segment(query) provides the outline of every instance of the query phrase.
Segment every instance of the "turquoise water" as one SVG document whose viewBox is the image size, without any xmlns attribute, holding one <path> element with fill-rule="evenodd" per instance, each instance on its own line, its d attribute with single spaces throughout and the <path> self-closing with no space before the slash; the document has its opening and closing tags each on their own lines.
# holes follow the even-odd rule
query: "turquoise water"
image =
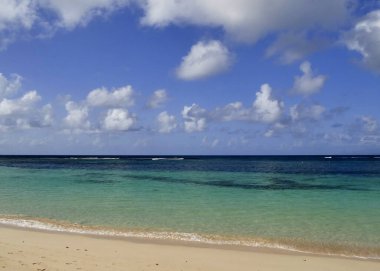
<svg viewBox="0 0 380 271">
<path fill-rule="evenodd" d="M 261 245 L 315 252 L 379 258 L 380 254 L 380 159 L 372 157 L 301 157 L 186 157 L 182 160 L 172 159 L 153 160 L 149 157 L 113 157 L 109 159 L 87 157 L 0 157 L 0 222 L 14 224 L 25 219 L 33 225 L 33 221 L 63 225 L 67 228 L 85 226 L 89 229 L 105 229 L 109 232 L 132 232 L 144 234 L 156 234 L 160 237 L 193 239 L 223 243 L 234 242 L 249 245 Z"/>
</svg>

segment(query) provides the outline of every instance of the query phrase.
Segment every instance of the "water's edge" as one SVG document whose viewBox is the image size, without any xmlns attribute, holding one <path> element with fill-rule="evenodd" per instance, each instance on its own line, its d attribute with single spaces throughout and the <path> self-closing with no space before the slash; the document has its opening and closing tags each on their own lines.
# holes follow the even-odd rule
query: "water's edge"
<svg viewBox="0 0 380 271">
<path fill-rule="evenodd" d="M 41 231 L 52 232 L 76 234 L 101 237 L 105 238 L 130 239 L 148 241 L 175 241 L 189 245 L 210 245 L 214 247 L 231 247 L 258 249 L 268 249 L 275 252 L 286 252 L 296 254 L 340 257 L 365 260 L 371 260 L 380 261 L 380 253 L 377 249 L 362 251 L 358 248 L 357 249 L 349 248 L 346 252 L 344 247 L 324 248 L 316 246 L 310 246 L 310 244 L 296 243 L 292 244 L 285 240 L 277 242 L 277 241 L 258 238 L 248 240 L 244 239 L 240 240 L 218 235 L 203 235 L 195 233 L 155 231 L 123 230 L 102 227 L 98 227 L 76 224 L 72 224 L 67 222 L 13 215 L 0 215 L 0 226 Z"/>
</svg>

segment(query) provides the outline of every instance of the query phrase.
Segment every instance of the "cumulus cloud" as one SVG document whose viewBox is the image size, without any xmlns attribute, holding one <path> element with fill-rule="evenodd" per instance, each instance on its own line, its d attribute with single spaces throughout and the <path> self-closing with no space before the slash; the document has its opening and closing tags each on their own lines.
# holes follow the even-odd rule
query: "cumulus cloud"
<svg viewBox="0 0 380 271">
<path fill-rule="evenodd" d="M 330 121 L 334 120 L 338 116 L 345 113 L 348 109 L 347 107 L 337 107 L 329 109 L 319 104 L 308 104 L 302 103 L 300 104 L 296 104 L 288 108 L 287 112 L 284 112 L 281 117 L 275 122 L 270 125 L 264 136 L 269 137 L 286 134 L 290 134 L 292 136 L 296 138 L 303 138 L 306 136 L 310 137 L 314 134 L 311 132 L 317 128 L 318 126 L 320 130 L 324 126 Z M 337 124 L 329 125 L 328 126 L 334 129 L 342 127 L 342 125 L 335 125 Z M 318 135 L 317 138 L 321 138 Z"/>
<path fill-rule="evenodd" d="M 352 143 L 359 144 L 378 145 L 380 142 L 380 131 L 379 120 L 372 116 L 367 115 L 363 116 L 358 116 L 353 122 L 345 125 L 338 127 L 343 130 L 344 134 L 346 134 L 350 137 L 349 140 Z"/>
<path fill-rule="evenodd" d="M 336 1 L 324 0 L 317 1 L 311 0 L 297 0 L 289 1 L 267 0 L 237 0 L 233 1 L 227 0 L 210 0 L 206 1 L 198 0 L 189 1 L 183 0 L 141 0 L 145 15 L 142 20 L 142 24 L 161 27 L 171 24 L 189 24 L 203 26 L 218 27 L 222 27 L 229 36 L 238 41 L 253 42 L 269 34 L 285 30 L 297 32 L 311 30 L 317 27 L 328 30 L 335 29 L 344 22 L 349 14 L 349 0 L 334 0 Z"/>
<path fill-rule="evenodd" d="M 290 64 L 301 59 L 319 49 L 324 47 L 329 43 L 326 39 L 314 37 L 308 38 L 305 33 L 285 32 L 287 33 L 280 34 L 277 38 L 267 50 L 265 54 L 269 57 L 277 56 L 282 64 Z"/>
<path fill-rule="evenodd" d="M 166 102 L 168 98 L 167 93 L 165 89 L 159 89 L 158 91 L 157 89 L 149 99 L 148 104 L 147 104 L 149 108 L 158 108 L 162 106 Z"/>
<path fill-rule="evenodd" d="M 64 122 L 66 127 L 69 128 L 76 130 L 88 130 L 91 126 L 89 121 L 88 119 L 88 115 L 89 115 L 87 106 L 82 105 L 78 105 L 78 104 L 72 101 L 68 101 L 65 105 L 65 108 L 67 112 L 67 116 L 64 118 Z"/>
<path fill-rule="evenodd" d="M 239 102 L 233 102 L 228 104 L 223 107 L 219 108 L 216 108 L 212 114 L 213 118 L 223 121 L 245 120 L 247 120 L 251 119 L 251 109 L 249 108 L 245 108 L 243 104 L 244 103 L 237 101 Z"/>
<path fill-rule="evenodd" d="M 41 112 L 41 120 L 38 122 L 40 122 L 40 126 L 50 126 L 54 123 L 53 112 L 53 108 L 51 104 L 48 104 L 43 106 L 40 112 Z"/>
<path fill-rule="evenodd" d="M 16 27 L 30 28 L 35 20 L 36 18 L 36 2 L 31 0 L 1 0 L 0 3 L 1 7 L 0 12 L 0 31 L 6 30 L 10 28 L 18 28 Z"/>
<path fill-rule="evenodd" d="M 1 72 L 0 75 L 0 99 L 3 98 L 8 97 L 13 94 L 14 94 L 20 89 L 21 85 L 22 77 L 16 74 L 13 74 L 9 77 L 11 78 L 6 78 Z"/>
<path fill-rule="evenodd" d="M 136 116 L 128 111 L 127 108 L 131 107 L 134 103 L 134 91 L 132 86 L 128 85 L 113 90 L 109 90 L 104 87 L 95 89 L 89 92 L 85 100 L 77 102 L 69 100 L 65 105 L 67 114 L 63 121 L 66 130 L 78 133 L 85 132 L 94 132 L 99 133 L 103 132 L 124 131 L 129 131 L 133 129 L 137 121 Z"/>
<path fill-rule="evenodd" d="M 299 105 L 300 104 L 290 107 L 290 116 L 292 121 L 294 122 L 307 120 L 316 121 L 322 119 L 322 118 L 326 112 L 326 108 L 320 105 L 313 105 L 307 106 Z"/>
<path fill-rule="evenodd" d="M 360 137 L 360 139 L 359 140 L 361 144 L 375 145 L 380 145 L 380 136 L 378 135 L 367 135 Z"/>
<path fill-rule="evenodd" d="M 314 75 L 312 69 L 311 65 L 309 62 L 305 61 L 300 65 L 300 69 L 303 73 L 303 75 L 295 77 L 293 88 L 294 92 L 299 93 L 297 94 L 309 95 L 318 92 L 323 86 L 327 78 L 323 75 Z"/>
<path fill-rule="evenodd" d="M 347 142 L 352 140 L 353 139 L 352 136 L 349 135 L 344 133 L 324 133 L 322 137 L 323 139 L 324 140 L 331 143 L 332 142 L 340 144 L 343 142 Z"/>
<path fill-rule="evenodd" d="M 128 107 L 134 105 L 133 92 L 133 88 L 129 85 L 114 90 L 109 92 L 106 88 L 99 88 L 94 90 L 89 93 L 86 100 L 88 105 L 94 107 Z"/>
<path fill-rule="evenodd" d="M 84 26 L 95 18 L 107 16 L 113 12 L 129 6 L 133 3 L 142 8 L 144 13 L 140 23 L 148 26 L 163 27 L 173 24 L 185 24 L 223 29 L 229 37 L 236 41 L 249 42 L 253 43 L 262 38 L 269 35 L 287 32 L 292 33 L 305 33 L 321 31 L 334 31 L 346 21 L 351 11 L 350 6 L 351 0 L 322 0 L 318 1 L 308 0 L 281 1 L 275 0 L 238 0 L 234 1 L 226 0 L 195 0 L 191 1 L 183 0 L 0 0 L 0 48 L 4 48 L 19 37 L 48 37 L 54 34 L 59 29 L 71 30 L 79 26 Z M 275 51 L 283 50 L 285 59 L 299 58 L 303 54 L 313 50 L 307 43 L 297 41 L 293 44 L 289 38 L 285 46 L 282 40 L 275 45 Z M 295 49 L 291 48 L 294 44 Z"/>
<path fill-rule="evenodd" d="M 283 103 L 277 100 L 273 99 L 271 94 L 272 90 L 268 83 L 261 86 L 260 91 L 256 93 L 256 99 L 253 104 L 255 114 L 255 118 L 259 121 L 268 123 L 276 121 L 281 115 L 282 110 L 283 106 Z"/>
<path fill-rule="evenodd" d="M 246 108 L 240 101 L 230 103 L 222 107 L 218 107 L 212 110 L 208 111 L 196 104 L 192 104 L 191 106 L 185 106 L 182 112 L 182 116 L 184 119 L 184 127 L 186 132 L 196 132 L 203 131 L 206 127 L 208 122 L 219 122 L 242 121 L 254 122 L 268 124 L 273 124 L 281 118 L 283 112 L 284 104 L 282 101 L 278 100 L 273 97 L 271 87 L 267 84 L 263 84 L 258 92 L 256 92 L 256 97 L 251 106 Z"/>
<path fill-rule="evenodd" d="M 204 137 L 202 140 L 202 145 L 213 148 L 215 148 L 219 143 L 220 142 L 219 139 L 215 138 L 216 139 L 211 140 L 207 137 Z"/>
<path fill-rule="evenodd" d="M 104 16 L 116 10 L 126 6 L 132 1 L 126 0 L 0 0 L 0 49 L 3 49 L 16 38 L 17 35 L 23 36 L 27 35 L 31 36 L 31 32 L 38 37 L 51 35 L 55 31 L 62 28 L 67 29 L 72 29 L 78 26 L 84 26 L 95 17 L 100 16 Z"/>
<path fill-rule="evenodd" d="M 41 107 L 39 105 L 41 98 L 35 90 L 27 92 L 18 98 L 5 98 L 10 96 L 14 96 L 21 86 L 21 77 L 17 75 L 13 75 L 8 79 L 4 75 L 0 74 L 0 130 L 4 131 L 12 129 L 26 129 L 39 127 L 50 126 L 53 121 L 51 105 L 48 104 Z"/>
<path fill-rule="evenodd" d="M 17 114 L 18 113 L 24 113 L 29 110 L 30 107 L 35 105 L 41 98 L 37 93 L 36 91 L 30 91 L 22 96 L 21 98 L 17 99 L 9 100 L 11 99 L 3 99 L 0 103 L 0 116 Z"/>
<path fill-rule="evenodd" d="M 243 102 L 236 102 L 230 103 L 225 106 L 220 108 L 216 108 L 210 115 L 215 119 L 226 121 L 233 121 L 237 120 L 258 122 L 265 123 L 272 123 L 277 121 L 281 116 L 283 111 L 284 103 L 272 97 L 272 90 L 269 84 L 263 84 L 258 92 L 256 92 L 256 98 L 253 102 L 251 107 L 244 107 Z"/>
<path fill-rule="evenodd" d="M 65 28 L 72 28 L 78 25 L 84 25 L 90 21 L 93 17 L 107 14 L 115 10 L 125 6 L 131 1 L 127 0 L 63 0 L 38 0 L 40 7 L 54 11 L 57 15 L 59 19 L 58 25 Z"/>
<path fill-rule="evenodd" d="M 268 84 L 263 84 L 256 93 L 256 97 L 251 106 L 246 106 L 241 102 L 233 102 L 226 105 L 207 112 L 202 112 L 201 117 L 205 118 L 207 123 L 218 122 L 244 121 L 254 123 L 265 124 L 266 130 L 261 133 L 264 137 L 270 137 L 282 135 L 287 133 L 294 137 L 301 138 L 308 134 L 308 132 L 318 125 L 324 125 L 324 121 L 333 119 L 337 116 L 345 112 L 349 109 L 345 107 L 339 107 L 328 109 L 321 105 L 317 104 L 297 104 L 290 107 L 285 107 L 285 103 L 279 99 L 273 97 L 272 90 Z M 366 122 L 367 131 L 377 126 L 377 122 L 370 118 L 361 118 L 362 128 Z"/>
<path fill-rule="evenodd" d="M 162 112 L 158 115 L 156 120 L 158 124 L 158 131 L 161 133 L 169 133 L 173 131 L 177 126 L 177 124 L 175 116 L 171 115 L 170 115 L 165 111 L 163 112 Z"/>
<path fill-rule="evenodd" d="M 270 130 L 267 130 L 264 134 L 265 137 L 269 138 L 273 136 L 275 131 L 272 129 L 268 129 Z"/>
<path fill-rule="evenodd" d="M 183 110 L 182 111 L 182 116 L 184 120 L 184 127 L 185 131 L 189 133 L 194 132 L 199 132 L 203 131 L 206 127 L 207 121 L 207 111 L 196 104 L 192 104 L 191 106 L 184 106 Z"/>
<path fill-rule="evenodd" d="M 148 26 L 163 27 L 173 24 L 185 24 L 223 29 L 227 35 L 236 41 L 249 42 L 253 43 L 262 38 L 269 35 L 287 32 L 292 33 L 305 33 L 321 31 L 334 31 L 345 22 L 350 15 L 351 10 L 350 6 L 351 0 L 322 0 L 318 1 L 308 0 L 281 1 L 275 0 L 238 0 L 234 1 L 226 0 L 195 0 L 191 1 L 183 0 L 0 0 L 0 48 L 4 48 L 10 43 L 19 37 L 45 37 L 53 35 L 58 29 L 65 29 L 69 30 L 79 26 L 84 26 L 95 18 L 107 16 L 113 12 L 129 6 L 133 3 L 142 8 L 144 13 L 140 23 Z M 274 45 L 275 51 L 284 50 L 284 59 L 291 59 L 298 58 L 303 54 L 313 50 L 309 44 L 297 41 L 292 45 L 292 39 L 288 39 L 285 46 L 283 40 Z M 295 49 L 291 48 L 294 44 Z"/>
<path fill-rule="evenodd" d="M 128 111 L 128 110 L 120 108 L 116 108 L 114 109 L 110 109 L 108 110 L 103 122 L 103 126 L 106 130 L 111 131 L 127 131 L 131 129 L 135 123 L 135 117 L 131 115 Z"/>
<path fill-rule="evenodd" d="M 178 78 L 185 80 L 194 80 L 203 78 L 220 73 L 226 70 L 230 67 L 232 60 L 231 54 L 227 48 L 219 41 L 212 40 L 210 41 L 201 41 L 194 45 L 192 47 L 189 53 L 182 59 L 182 63 L 180 65 L 177 69 L 177 74 Z"/>
<path fill-rule="evenodd" d="M 360 119 L 362 128 L 365 132 L 372 133 L 377 131 L 379 126 L 377 120 L 369 116 L 362 116 Z"/>
<path fill-rule="evenodd" d="M 356 51 L 361 54 L 363 64 L 369 68 L 379 73 L 380 73 L 380 10 L 376 10 L 369 13 L 356 23 L 354 27 L 343 35 L 342 39 L 347 48 L 351 50 Z"/>
</svg>

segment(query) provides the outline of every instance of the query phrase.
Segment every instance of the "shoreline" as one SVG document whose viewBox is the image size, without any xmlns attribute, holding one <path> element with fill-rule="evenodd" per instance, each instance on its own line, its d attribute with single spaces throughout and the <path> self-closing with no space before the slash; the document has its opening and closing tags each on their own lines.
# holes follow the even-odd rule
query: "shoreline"
<svg viewBox="0 0 380 271">
<path fill-rule="evenodd" d="M 376 256 L 347 255 L 339 253 L 335 253 L 303 250 L 283 244 L 273 243 L 260 243 L 260 241 L 256 241 L 252 243 L 240 240 L 229 240 L 229 241 L 218 239 L 213 240 L 203 236 L 190 233 L 170 232 L 118 231 L 114 229 L 110 228 L 95 227 L 75 224 L 70 224 L 66 222 L 47 219 L 38 219 L 22 218 L 15 216 L 0 216 L 0 228 L 6 228 L 23 231 L 32 231 L 36 232 L 80 236 L 86 236 L 92 238 L 110 240 L 118 240 L 136 243 L 175 246 L 183 246 L 197 248 L 206 248 L 228 250 L 251 252 L 305 256 L 330 257 L 337 258 L 358 260 L 380 262 L 380 257 Z"/>
<path fill-rule="evenodd" d="M 168 242 L 145 240 L 123 239 L 110 237 L 47 231 L 0 225 L 0 269 L 7 270 L 124 270 L 201 270 L 211 271 L 216 270 L 220 271 L 233 270 L 260 270 L 264 271 L 277 270 L 308 270 L 313 271 L 330 269 L 335 271 L 344 270 L 350 271 L 359 270 L 369 271 L 380 270 L 380 261 L 313 255 L 297 253 L 283 253 L 278 251 L 257 249 L 251 250 L 243 250 L 232 247 L 210 246 L 194 246 L 176 242 Z"/>
</svg>

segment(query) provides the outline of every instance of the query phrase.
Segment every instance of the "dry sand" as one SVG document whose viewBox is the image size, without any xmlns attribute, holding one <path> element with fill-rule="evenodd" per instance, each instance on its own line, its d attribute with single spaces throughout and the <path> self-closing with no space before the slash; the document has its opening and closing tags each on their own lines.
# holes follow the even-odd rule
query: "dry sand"
<svg viewBox="0 0 380 271">
<path fill-rule="evenodd" d="M 92 236 L 37 231 L 0 226 L 0 270 L 9 270 L 13 271 L 24 270 L 46 271 L 55 270 L 143 270 L 200 270 L 211 271 L 216 270 L 220 271 L 229 270 L 280 270 L 337 271 L 341 270 L 350 271 L 380 270 L 380 261 L 361 260 L 344 258 L 273 252 L 274 251 L 250 251 L 231 248 L 190 246 L 180 243 L 136 241 L 105 238 L 96 238 Z"/>
</svg>

